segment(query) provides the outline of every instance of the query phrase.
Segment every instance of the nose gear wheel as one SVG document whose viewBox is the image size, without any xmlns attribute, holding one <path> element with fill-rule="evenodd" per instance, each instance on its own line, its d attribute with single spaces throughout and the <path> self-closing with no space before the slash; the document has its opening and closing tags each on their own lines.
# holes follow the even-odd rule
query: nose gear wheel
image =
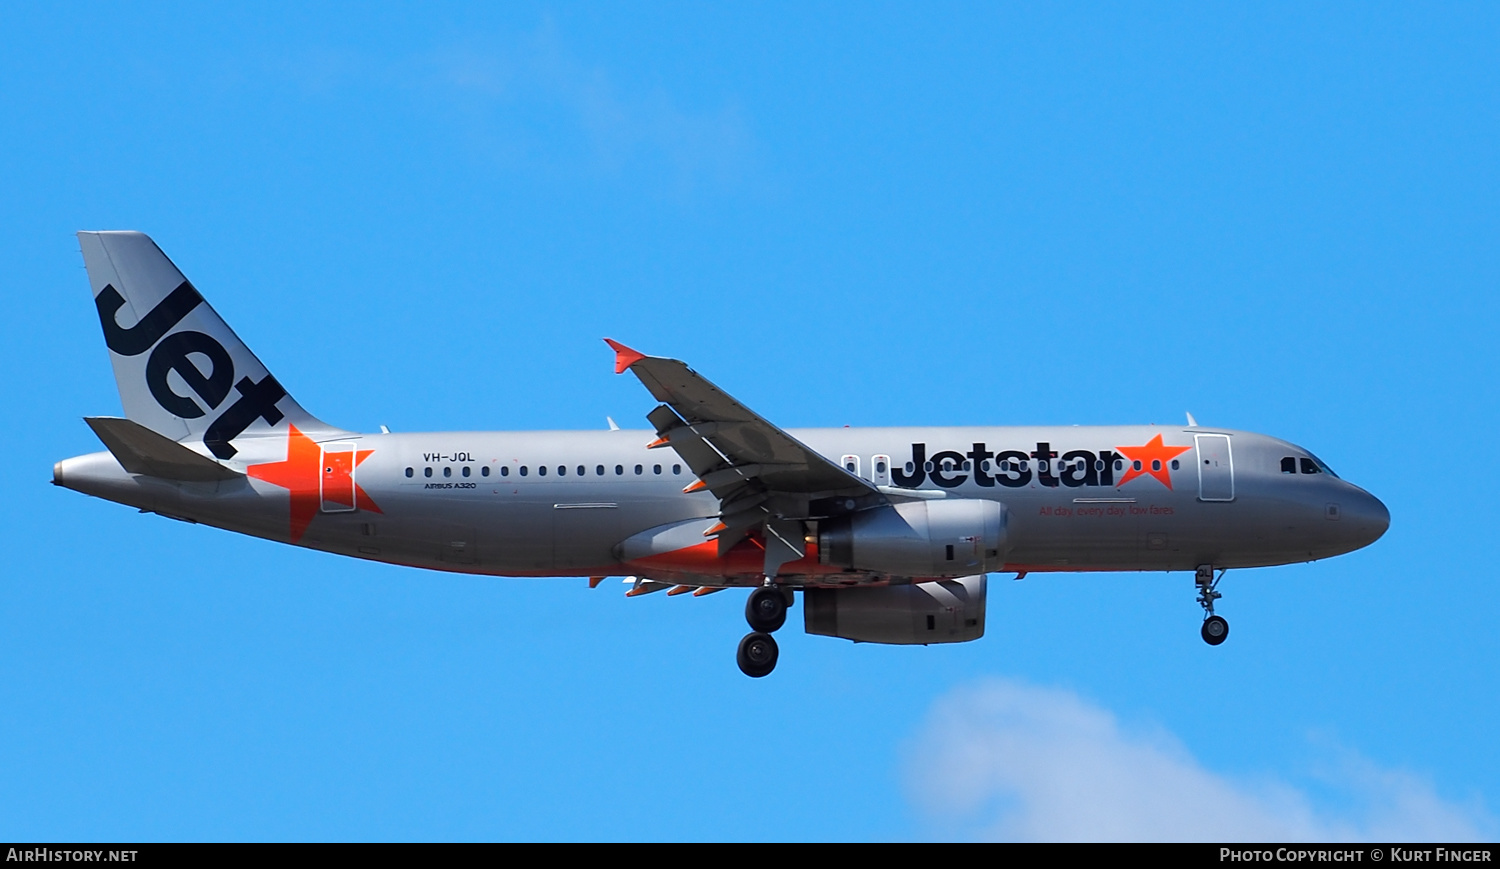
<svg viewBox="0 0 1500 869">
<path fill-rule="evenodd" d="M 1205 619 L 1201 631 L 1202 639 L 1210 645 L 1216 646 L 1223 643 L 1228 636 L 1229 628 L 1227 620 L 1214 613 L 1214 602 L 1223 596 L 1216 590 L 1226 571 L 1221 569 L 1216 578 L 1213 565 L 1200 565 L 1195 571 L 1195 583 L 1199 592 L 1197 601 L 1205 612 Z"/>
</svg>

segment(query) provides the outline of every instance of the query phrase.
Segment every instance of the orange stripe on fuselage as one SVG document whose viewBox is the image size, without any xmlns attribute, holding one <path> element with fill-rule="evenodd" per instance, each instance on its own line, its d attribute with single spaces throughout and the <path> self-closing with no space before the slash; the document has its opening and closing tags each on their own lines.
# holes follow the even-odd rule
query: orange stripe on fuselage
<svg viewBox="0 0 1500 869">
<path fill-rule="evenodd" d="M 721 558 L 718 553 L 718 542 L 714 540 L 628 562 L 631 567 L 649 576 L 653 569 L 716 577 L 759 577 L 764 567 L 765 552 L 763 544 L 753 537 L 740 542 Z M 821 575 L 843 573 L 842 567 L 819 564 L 817 545 L 809 542 L 804 558 L 782 565 L 778 575 Z"/>
</svg>

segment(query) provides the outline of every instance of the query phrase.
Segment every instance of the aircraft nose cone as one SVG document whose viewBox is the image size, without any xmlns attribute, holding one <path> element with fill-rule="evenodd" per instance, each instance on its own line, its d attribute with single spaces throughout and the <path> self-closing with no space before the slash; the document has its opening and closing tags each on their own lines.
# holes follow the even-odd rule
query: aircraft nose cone
<svg viewBox="0 0 1500 869">
<path fill-rule="evenodd" d="M 1362 491 L 1344 509 L 1343 521 L 1357 542 L 1357 547 L 1367 546 L 1380 538 L 1388 529 L 1390 522 L 1390 513 L 1386 506 L 1376 497 Z"/>
</svg>

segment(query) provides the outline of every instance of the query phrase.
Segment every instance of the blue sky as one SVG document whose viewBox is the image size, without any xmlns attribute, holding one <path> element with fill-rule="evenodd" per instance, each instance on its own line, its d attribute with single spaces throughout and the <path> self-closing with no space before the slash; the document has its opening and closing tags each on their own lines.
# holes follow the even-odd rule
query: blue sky
<svg viewBox="0 0 1500 869">
<path fill-rule="evenodd" d="M 13 7 L 0 14 L 0 290 L 9 308 L 0 443 L 9 568 L 0 584 L 0 839 L 349 839 L 1494 838 L 1500 828 L 1493 530 L 1500 210 L 1500 11 L 1492 4 L 876 5 L 524 4 L 460 5 Z M 1231 573 L 1221 588 L 1234 636 L 1216 650 L 1203 645 L 1187 574 L 1058 575 L 992 582 L 986 638 L 960 647 L 885 648 L 784 632 L 776 675 L 749 681 L 733 665 L 742 597 L 632 599 L 577 579 L 480 579 L 366 564 L 171 522 L 46 485 L 52 461 L 100 448 L 79 417 L 119 411 L 73 232 L 85 228 L 150 232 L 305 407 L 333 424 L 370 430 L 603 428 L 605 415 L 636 426 L 654 404 L 634 379 L 613 376 L 602 335 L 685 360 L 780 425 L 1173 423 L 1184 415 L 1302 443 L 1391 507 L 1392 530 L 1372 548 L 1324 563 Z"/>
</svg>

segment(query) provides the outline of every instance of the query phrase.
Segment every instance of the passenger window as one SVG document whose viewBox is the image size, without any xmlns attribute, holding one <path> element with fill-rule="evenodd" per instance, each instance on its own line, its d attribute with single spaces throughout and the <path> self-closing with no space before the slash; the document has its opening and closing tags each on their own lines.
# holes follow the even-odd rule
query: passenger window
<svg viewBox="0 0 1500 869">
<path fill-rule="evenodd" d="M 547 466 L 539 466 L 538 471 L 538 476 L 545 476 L 547 472 Z"/>
<path fill-rule="evenodd" d="M 483 466 L 481 469 L 481 475 L 487 478 L 490 474 L 490 466 Z"/>
<path fill-rule="evenodd" d="M 500 472 L 501 476 L 509 476 L 509 466 L 503 464 L 500 468 Z"/>
<path fill-rule="evenodd" d="M 851 473 L 855 472 L 855 466 L 854 462 L 850 461 L 845 463 L 845 470 Z"/>
<path fill-rule="evenodd" d="M 1296 462 L 1295 457 L 1288 456 L 1281 459 L 1280 466 L 1282 473 L 1292 474 L 1296 474 Z"/>
<path fill-rule="evenodd" d="M 451 466 L 443 468 L 443 477 L 447 478 L 452 476 L 452 470 Z"/>
<path fill-rule="evenodd" d="M 653 466 L 654 474 L 659 475 L 662 473 L 662 466 L 658 464 Z"/>
<path fill-rule="evenodd" d="M 462 468 L 462 474 L 465 478 L 471 476 L 471 467 L 466 466 Z"/>
<path fill-rule="evenodd" d="M 434 470 L 430 467 L 425 467 L 424 470 L 424 476 L 429 478 L 433 476 L 432 472 Z"/>
<path fill-rule="evenodd" d="M 1173 470 L 1177 470 L 1180 468 L 1180 464 L 1179 460 L 1173 459 L 1171 462 L 1171 467 Z"/>
<path fill-rule="evenodd" d="M 885 474 L 887 471 L 887 466 L 885 462 L 876 462 L 876 470 L 878 474 Z"/>
<path fill-rule="evenodd" d="M 914 473 L 915 469 L 914 463 L 910 461 L 905 463 L 905 470 L 906 474 L 910 475 Z"/>
<path fill-rule="evenodd" d="M 971 462 L 966 460 L 962 463 L 961 468 L 963 471 L 967 471 L 971 470 Z"/>
<path fill-rule="evenodd" d="M 1134 460 L 1132 466 L 1134 470 L 1138 471 L 1142 470 L 1142 462 L 1138 460 Z"/>
<path fill-rule="evenodd" d="M 414 475 L 414 469 L 411 467 L 407 467 L 405 470 L 405 476 L 408 478 L 412 478 Z"/>
<path fill-rule="evenodd" d="M 622 465 L 615 465 L 615 475 L 623 475 L 624 469 Z"/>
<path fill-rule="evenodd" d="M 643 466 L 639 464 L 634 466 L 634 471 L 635 475 L 641 475 L 643 472 Z"/>
<path fill-rule="evenodd" d="M 605 467 L 602 465 L 596 465 L 596 475 L 601 476 L 605 475 Z"/>
<path fill-rule="evenodd" d="M 558 466 L 557 471 L 557 476 L 565 476 L 567 472 L 566 466 Z"/>
<path fill-rule="evenodd" d="M 581 465 L 576 467 L 576 472 L 578 476 L 584 476 L 586 472 L 585 466 Z"/>
<path fill-rule="evenodd" d="M 524 477 L 528 475 L 528 466 L 521 466 L 519 470 L 520 475 Z"/>
<path fill-rule="evenodd" d="M 1320 470 L 1312 459 L 1303 457 L 1301 460 L 1301 470 L 1303 474 L 1315 474 L 1320 472 Z"/>
<path fill-rule="evenodd" d="M 1116 459 L 1114 462 L 1114 470 L 1119 471 L 1123 470 L 1123 460 Z"/>
<path fill-rule="evenodd" d="M 680 475 L 681 471 L 681 464 L 674 464 L 672 467 L 672 471 L 673 475 Z"/>
<path fill-rule="evenodd" d="M 1155 458 L 1152 462 L 1152 471 L 1160 471 L 1162 468 L 1161 460 Z"/>
<path fill-rule="evenodd" d="M 928 472 L 932 472 L 934 468 L 933 462 L 929 461 L 924 463 L 924 470 Z"/>
</svg>

